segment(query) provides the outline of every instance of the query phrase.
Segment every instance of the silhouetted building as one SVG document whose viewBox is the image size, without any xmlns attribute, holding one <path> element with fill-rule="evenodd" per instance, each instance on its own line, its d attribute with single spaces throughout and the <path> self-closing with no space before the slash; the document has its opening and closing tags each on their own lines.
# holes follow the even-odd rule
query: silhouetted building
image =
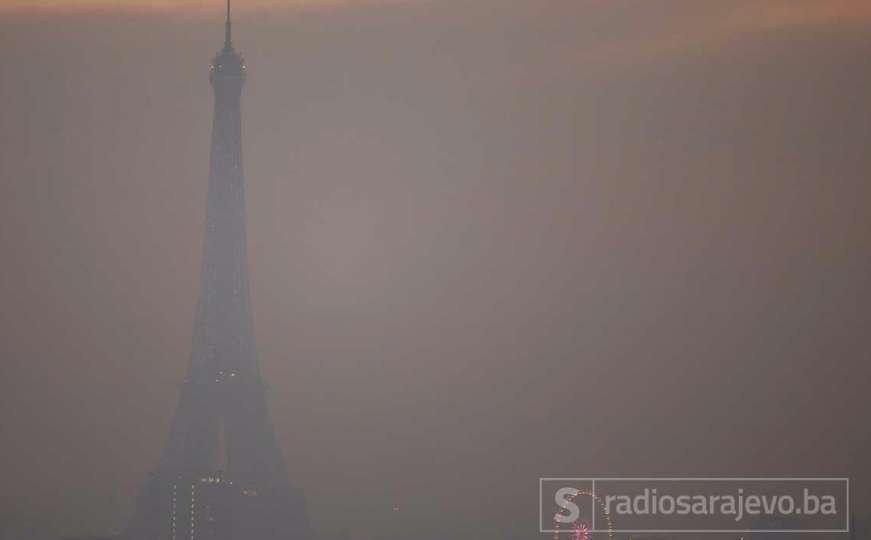
<svg viewBox="0 0 871 540">
<path fill-rule="evenodd" d="M 224 47 L 212 61 L 210 80 L 214 93 L 214 118 L 200 294 L 189 371 L 180 389 L 180 397 L 171 430 L 156 471 L 149 475 L 140 492 L 137 510 L 126 536 L 133 540 L 298 540 L 308 536 L 308 525 L 301 492 L 289 483 L 283 458 L 269 418 L 263 382 L 258 369 L 250 305 L 247 269 L 245 203 L 241 143 L 241 95 L 246 73 L 244 61 L 234 49 L 231 40 L 230 5 L 228 0 Z"/>
</svg>

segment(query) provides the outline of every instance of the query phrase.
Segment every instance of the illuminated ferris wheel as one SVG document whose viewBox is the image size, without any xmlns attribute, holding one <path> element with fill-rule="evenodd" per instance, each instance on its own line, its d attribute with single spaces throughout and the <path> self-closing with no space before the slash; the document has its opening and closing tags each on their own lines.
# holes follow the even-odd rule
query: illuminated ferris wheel
<svg viewBox="0 0 871 540">
<path fill-rule="evenodd" d="M 593 540 L 594 537 L 603 537 L 606 533 L 609 540 L 614 540 L 613 524 L 609 513 L 600 498 L 590 491 L 584 490 L 579 490 L 572 496 L 568 497 L 569 502 L 573 502 L 578 498 L 589 497 L 593 502 L 592 508 L 594 512 L 598 509 L 601 514 L 600 523 L 603 518 L 606 525 L 606 527 L 603 531 L 600 527 L 595 534 L 592 527 L 594 520 L 592 515 L 586 516 L 582 515 L 575 521 L 565 526 L 567 527 L 564 532 L 560 530 L 562 524 L 554 517 L 554 540 Z"/>
</svg>

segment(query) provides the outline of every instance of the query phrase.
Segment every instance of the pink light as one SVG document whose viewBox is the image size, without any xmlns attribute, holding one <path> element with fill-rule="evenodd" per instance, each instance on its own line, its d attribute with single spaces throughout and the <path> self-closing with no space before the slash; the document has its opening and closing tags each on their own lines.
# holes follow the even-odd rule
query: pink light
<svg viewBox="0 0 871 540">
<path fill-rule="evenodd" d="M 590 530 L 588 526 L 584 523 L 580 522 L 574 524 L 574 535 L 573 533 L 574 540 L 590 540 Z"/>
</svg>

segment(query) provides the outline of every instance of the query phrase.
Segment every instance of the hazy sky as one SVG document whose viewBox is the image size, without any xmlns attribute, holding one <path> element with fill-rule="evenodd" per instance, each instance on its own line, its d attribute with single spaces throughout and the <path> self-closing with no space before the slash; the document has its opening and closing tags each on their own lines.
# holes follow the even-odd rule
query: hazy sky
<svg viewBox="0 0 871 540">
<path fill-rule="evenodd" d="M 867 416 L 871 378 L 871 7 L 867 1 L 488 0 L 238 1 L 234 41 L 247 60 L 249 76 L 243 102 L 252 294 L 260 360 L 269 382 L 271 408 L 293 479 L 305 488 L 315 525 L 327 535 L 347 528 L 352 539 L 370 540 L 413 529 L 420 538 L 532 538 L 536 525 L 538 476 L 754 475 L 852 477 L 858 509 L 871 512 L 871 444 Z M 223 42 L 220 1 L 0 0 L 0 283 L 2 540 L 104 532 L 124 526 L 143 476 L 157 463 L 187 364 L 197 290 L 211 123 L 208 61 Z"/>
</svg>

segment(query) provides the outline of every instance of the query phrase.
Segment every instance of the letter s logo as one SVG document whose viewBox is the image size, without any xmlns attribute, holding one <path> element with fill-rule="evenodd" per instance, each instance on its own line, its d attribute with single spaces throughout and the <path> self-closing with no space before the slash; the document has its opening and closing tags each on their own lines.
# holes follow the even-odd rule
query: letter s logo
<svg viewBox="0 0 871 540">
<path fill-rule="evenodd" d="M 557 505 L 563 510 L 569 511 L 567 515 L 558 511 L 554 516 L 555 522 L 566 524 L 575 522 L 580 516 L 580 511 L 578 507 L 573 501 L 574 497 L 578 496 L 579 490 L 573 488 L 565 487 L 556 491 L 554 498 Z"/>
</svg>

